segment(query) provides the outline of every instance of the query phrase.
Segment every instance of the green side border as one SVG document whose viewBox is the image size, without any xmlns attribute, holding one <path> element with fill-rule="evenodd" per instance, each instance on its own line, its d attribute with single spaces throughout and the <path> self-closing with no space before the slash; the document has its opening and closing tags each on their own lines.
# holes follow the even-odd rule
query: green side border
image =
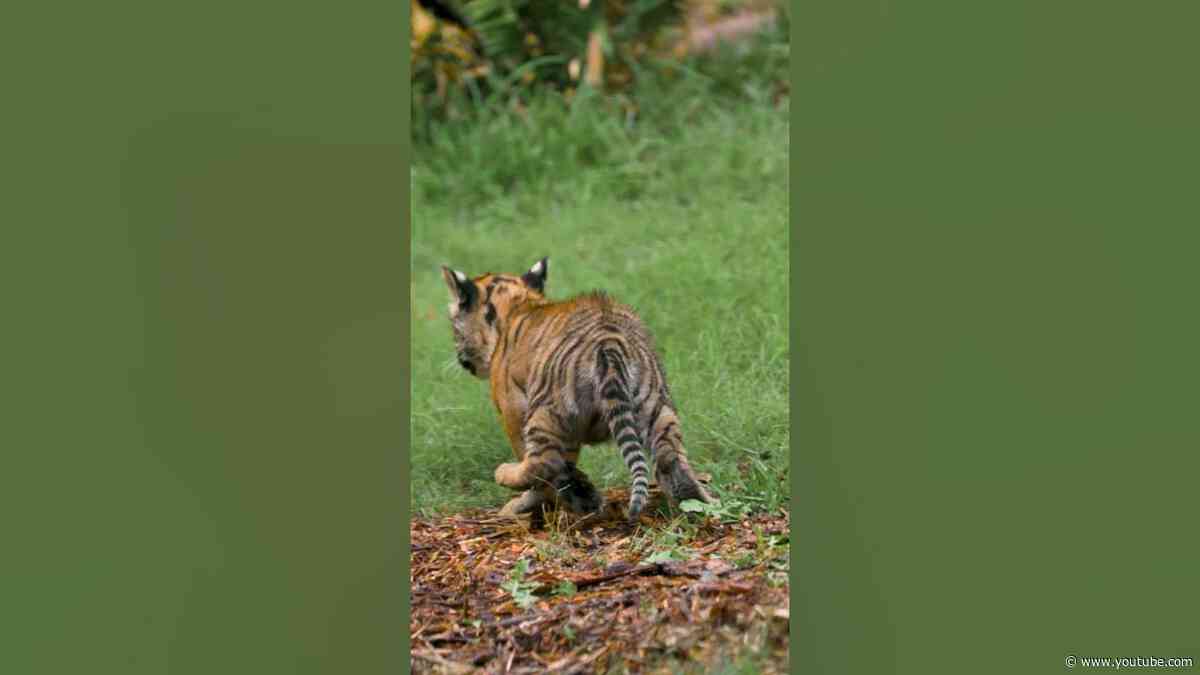
<svg viewBox="0 0 1200 675">
<path fill-rule="evenodd" d="M 1195 423 L 1200 363 L 1200 274 L 1196 156 L 1200 156 L 1200 92 L 1194 85 L 1200 8 L 1194 3 L 853 1 L 794 4 L 792 188 L 793 665 L 804 673 L 1087 673 L 1087 658 L 1191 658 L 1194 666 L 1157 672 L 1200 671 L 1199 603 L 1200 538 L 1194 536 L 1200 505 L 1200 426 Z"/>
<path fill-rule="evenodd" d="M 402 208 L 403 248 L 397 258 L 397 269 L 402 270 L 401 295 L 401 320 L 402 342 L 398 347 L 402 350 L 400 383 L 403 388 L 400 425 L 400 447 L 405 475 L 398 477 L 399 510 L 403 519 L 398 529 L 403 551 L 398 573 L 404 591 L 399 609 L 399 642 L 404 659 L 401 672 L 408 673 L 411 669 L 411 634 L 410 630 L 411 602 L 410 566 L 411 562 L 411 532 L 409 526 L 411 518 L 411 330 L 411 198 L 410 161 L 412 148 L 411 117 L 411 0 L 399 0 L 404 16 L 400 46 L 400 74 L 403 79 L 401 108 L 402 158 L 404 172 L 399 181 L 399 195 Z"/>
<path fill-rule="evenodd" d="M 409 90 L 408 3 L 218 2 L 170 5 L 116 1 L 70 8 L 26 3 L 6 13 L 0 32 L 6 103 L 0 107 L 0 172 L 5 188 L 0 204 L 3 411 L 0 480 L 0 590 L 6 621 L 0 648 L 1 673 L 394 673 L 408 670 Z"/>
</svg>

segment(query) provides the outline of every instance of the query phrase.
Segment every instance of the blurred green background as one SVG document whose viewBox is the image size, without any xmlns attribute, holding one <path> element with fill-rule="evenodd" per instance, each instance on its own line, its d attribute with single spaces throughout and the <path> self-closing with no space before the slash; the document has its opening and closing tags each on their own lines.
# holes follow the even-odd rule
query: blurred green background
<svg viewBox="0 0 1200 675">
<path fill-rule="evenodd" d="M 811 672 L 1067 673 L 1066 656 L 1199 656 L 1200 546 L 1195 523 L 1200 507 L 1196 382 L 1200 381 L 1196 159 L 1200 152 L 1200 96 L 1192 83 L 1200 47 L 1193 34 L 1200 16 L 1195 3 L 985 3 L 843 2 L 796 18 L 802 114 L 797 115 L 794 260 L 799 302 L 794 346 L 799 495 L 794 506 L 796 536 L 794 652 Z"/>
<path fill-rule="evenodd" d="M 471 506 L 499 507 L 511 494 L 493 483 L 494 466 L 513 457 L 483 382 L 467 375 L 457 363 L 446 309 L 448 295 L 438 266 L 445 264 L 477 276 L 487 271 L 521 273 L 542 256 L 550 256 L 548 294 L 557 299 L 601 287 L 637 309 L 656 336 L 683 423 L 685 443 L 699 470 L 713 474 L 717 494 L 755 509 L 775 509 L 788 502 L 789 430 L 788 386 L 789 46 L 787 19 L 768 7 L 775 19 L 718 49 L 642 59 L 632 80 L 591 85 L 548 75 L 496 84 L 477 99 L 466 76 L 442 98 L 425 98 L 423 111 L 414 113 L 414 156 L 411 170 L 412 266 L 412 506 L 416 512 L 431 513 Z M 611 444 L 584 452 L 580 463 L 600 487 L 628 485 L 629 475 Z M 520 11 L 583 11 L 572 3 L 529 3 Z M 427 86 L 426 71 L 414 69 L 414 92 Z M 579 48 L 586 51 L 587 23 L 579 36 Z"/>
<path fill-rule="evenodd" d="M 395 77 L 406 8 L 396 7 L 388 21 L 366 23 L 352 12 L 250 3 L 166 6 L 120 2 L 95 5 L 8 7 L 0 29 L 5 95 L 3 134 L 3 342 L 2 504 L 0 673 L 277 673 L 396 672 L 406 663 L 404 617 L 407 521 L 405 331 L 405 87 L 379 84 Z M 336 45 L 336 60 L 312 45 Z"/>
</svg>

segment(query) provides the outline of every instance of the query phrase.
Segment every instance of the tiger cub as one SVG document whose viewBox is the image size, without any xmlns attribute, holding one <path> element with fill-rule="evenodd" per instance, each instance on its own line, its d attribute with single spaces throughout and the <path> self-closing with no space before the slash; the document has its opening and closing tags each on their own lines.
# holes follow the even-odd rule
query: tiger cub
<svg viewBox="0 0 1200 675">
<path fill-rule="evenodd" d="M 689 499 L 712 501 L 689 465 L 682 442 L 678 416 L 669 394 L 664 372 L 648 331 L 634 312 L 599 291 L 553 302 L 544 296 L 549 260 L 544 257 L 521 276 L 489 273 L 473 278 L 443 266 L 442 271 L 452 299 L 449 309 L 459 364 L 472 375 L 490 381 L 491 396 L 518 461 L 499 465 L 493 474 L 498 484 L 524 493 L 503 507 L 509 515 L 529 512 L 546 502 L 561 502 L 575 512 L 590 513 L 600 509 L 603 501 L 588 478 L 577 466 L 581 446 L 614 439 L 633 478 L 626 516 L 635 522 L 648 500 L 648 468 L 642 449 L 650 450 L 657 482 L 674 503 Z"/>
</svg>

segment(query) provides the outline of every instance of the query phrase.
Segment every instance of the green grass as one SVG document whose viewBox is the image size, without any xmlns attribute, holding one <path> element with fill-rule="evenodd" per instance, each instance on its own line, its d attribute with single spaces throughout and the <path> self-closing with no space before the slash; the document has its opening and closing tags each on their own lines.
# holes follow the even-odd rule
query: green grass
<svg viewBox="0 0 1200 675">
<path fill-rule="evenodd" d="M 501 504 L 512 494 L 493 483 L 493 469 L 513 457 L 483 382 L 467 375 L 455 363 L 440 264 L 449 264 L 470 274 L 523 271 L 542 256 L 550 256 L 548 295 L 557 299 L 600 287 L 638 310 L 656 338 L 683 425 L 684 442 L 697 470 L 713 474 L 714 490 L 725 501 L 760 508 L 778 508 L 787 498 L 788 443 L 788 104 L 772 102 L 773 77 L 786 72 L 787 44 L 766 37 L 748 55 L 728 51 L 667 79 L 648 82 L 637 95 L 640 114 L 635 118 L 614 111 L 614 101 L 582 94 L 568 106 L 552 92 L 524 99 L 524 113 L 498 104 L 460 122 L 433 126 L 415 141 L 412 174 L 412 508 L 422 514 Z M 580 465 L 600 487 L 628 485 L 629 476 L 612 444 L 584 449 Z"/>
</svg>

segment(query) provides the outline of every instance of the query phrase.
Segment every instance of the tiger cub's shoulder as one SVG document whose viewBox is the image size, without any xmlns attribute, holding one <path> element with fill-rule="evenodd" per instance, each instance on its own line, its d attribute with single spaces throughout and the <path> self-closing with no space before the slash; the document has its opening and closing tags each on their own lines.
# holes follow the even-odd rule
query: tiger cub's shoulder
<svg viewBox="0 0 1200 675">
<path fill-rule="evenodd" d="M 564 309 L 583 311 L 594 310 L 610 315 L 614 314 L 637 318 L 637 312 L 630 306 L 617 300 L 606 291 L 597 289 L 575 296 L 564 301 L 560 304 L 564 305 Z"/>
</svg>

